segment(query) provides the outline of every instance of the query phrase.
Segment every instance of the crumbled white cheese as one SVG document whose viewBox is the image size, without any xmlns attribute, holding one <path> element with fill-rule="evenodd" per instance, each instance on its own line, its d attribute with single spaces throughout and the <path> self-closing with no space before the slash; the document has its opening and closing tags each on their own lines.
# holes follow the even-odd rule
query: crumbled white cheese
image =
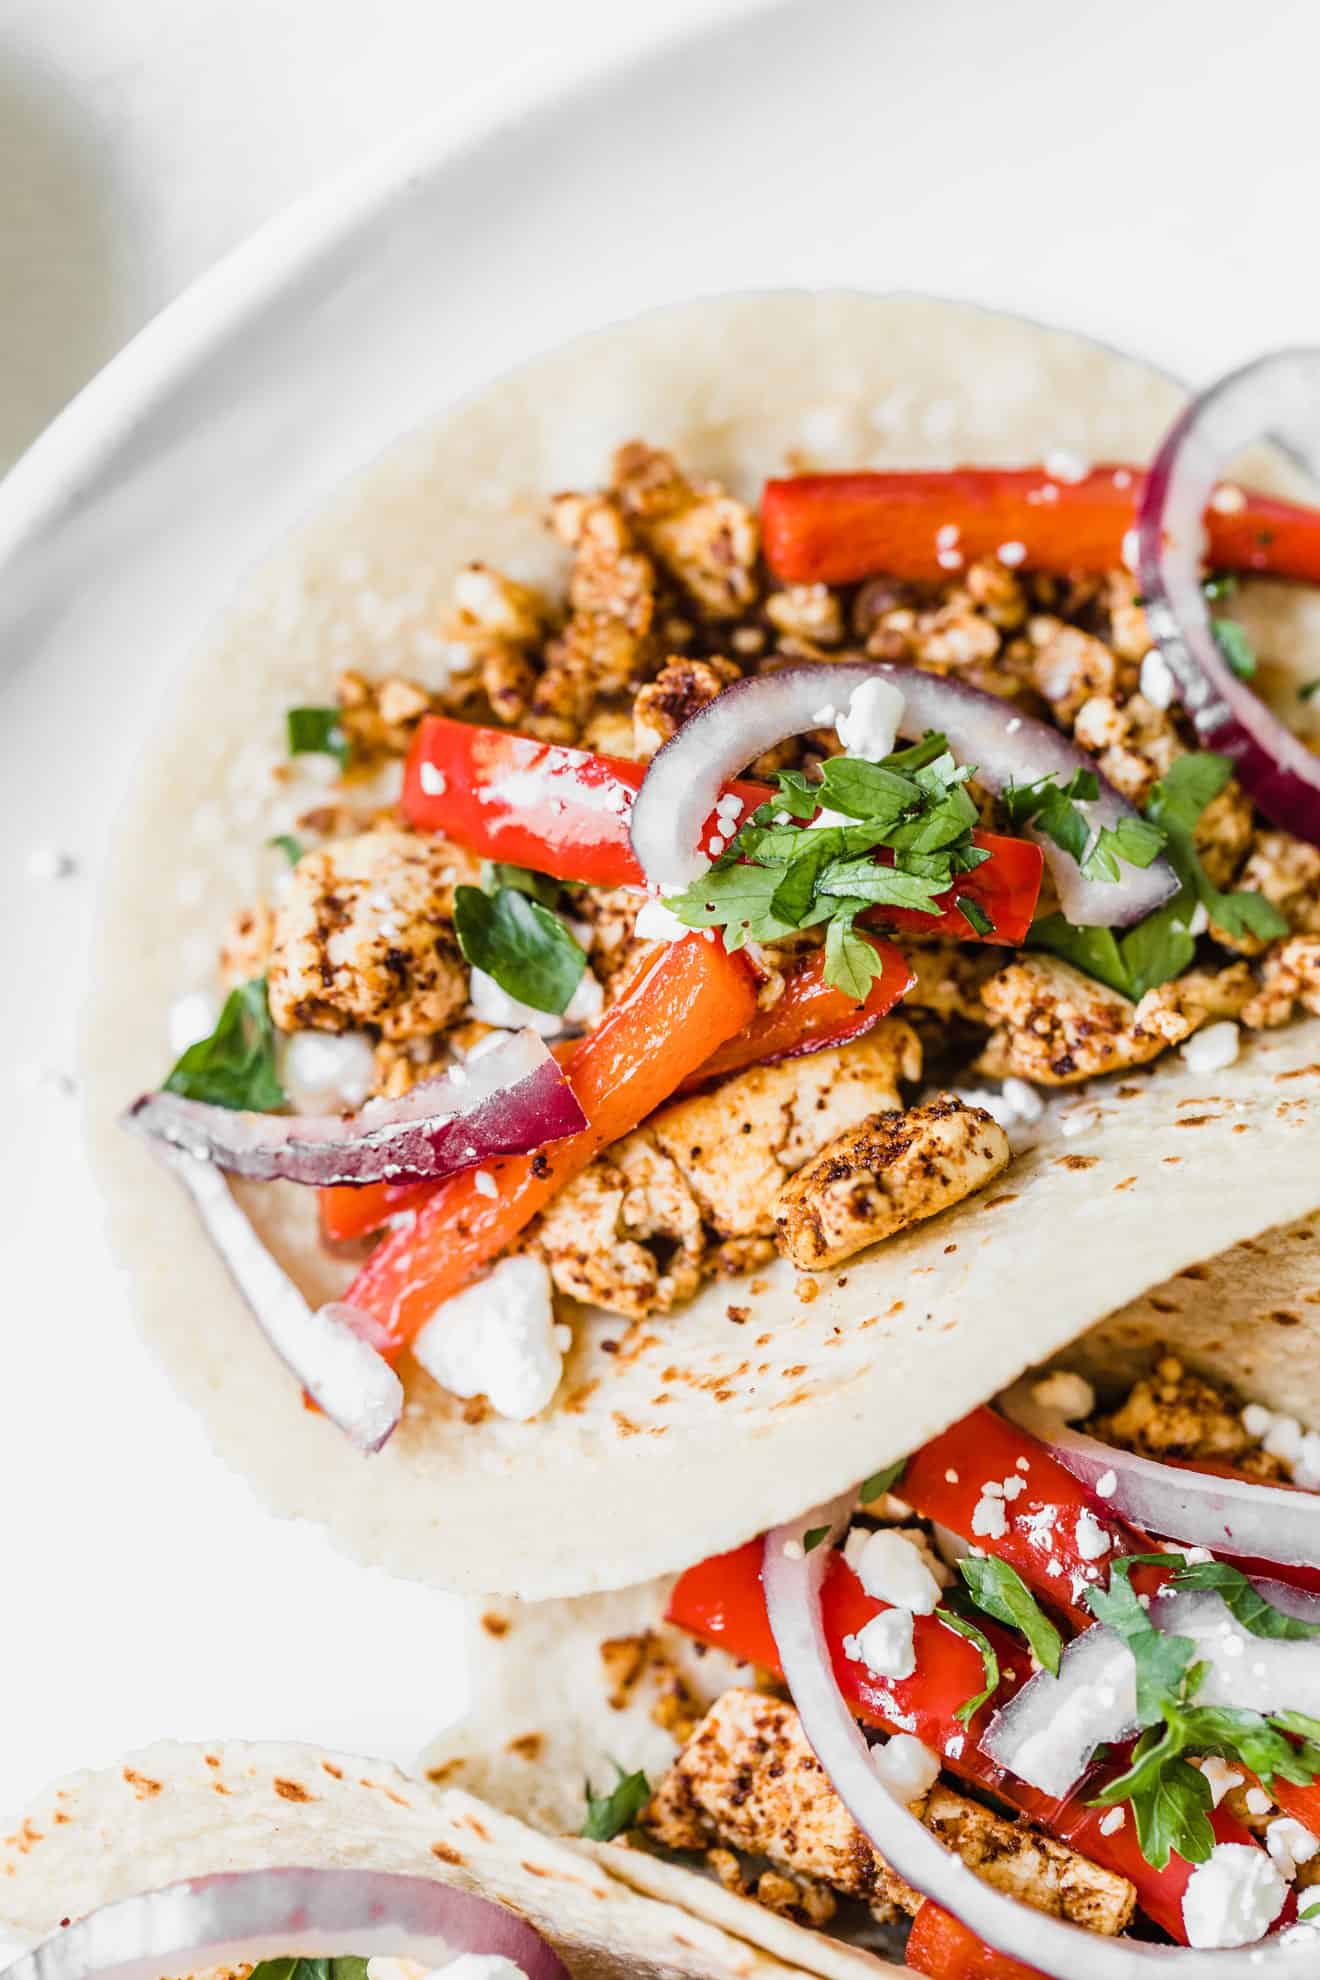
<svg viewBox="0 0 1320 1980">
<path fill-rule="evenodd" d="M 516 1030 L 530 1025 L 543 1038 L 555 1038 L 571 1028 L 590 1026 L 601 1011 L 604 999 L 603 986 L 590 969 L 585 970 L 570 1002 L 562 1015 L 539 1011 L 512 997 L 484 970 L 474 966 L 470 973 L 469 994 L 472 1014 L 480 1021 L 505 1030 Z"/>
<path fill-rule="evenodd" d="M 171 1006 L 168 1017 L 168 1037 L 171 1050 L 177 1055 L 208 1036 L 214 1031 L 219 1014 L 218 1000 L 208 992 L 196 990 L 179 996 Z"/>
<path fill-rule="evenodd" d="M 1136 573 L 1139 565 L 1139 533 L 1134 527 L 1124 533 L 1121 549 L 1121 558 L 1124 565 L 1129 571 Z"/>
<path fill-rule="evenodd" d="M 363 1032 L 351 1031 L 340 1033 L 309 1030 L 293 1032 L 280 1042 L 277 1055 L 279 1077 L 295 1113 L 324 1114 L 356 1110 L 365 1102 L 375 1081 L 375 1049 L 371 1039 Z"/>
<path fill-rule="evenodd" d="M 420 1962 L 411 1959 L 388 1956 L 370 1958 L 367 1963 L 367 1980 L 425 1980 L 429 1970 Z"/>
<path fill-rule="evenodd" d="M 1231 1020 L 1222 1020 L 1205 1027 L 1193 1034 L 1181 1047 L 1181 1055 L 1190 1070 L 1199 1075 L 1222 1070 L 1233 1064 L 1239 1055 L 1241 1034 L 1238 1024 Z"/>
<path fill-rule="evenodd" d="M 665 904 L 662 900 L 649 896 L 638 913 L 634 926 L 634 934 L 639 940 L 662 942 L 673 942 L 684 938 L 691 932 Z"/>
<path fill-rule="evenodd" d="M 848 755 L 870 761 L 878 761 L 892 753 L 904 710 L 904 697 L 898 689 L 882 677 L 877 676 L 860 683 L 850 694 L 846 709 L 838 715 L 835 724 L 837 737 Z"/>
<path fill-rule="evenodd" d="M 874 1675 L 899 1681 L 911 1676 L 916 1668 L 913 1634 L 914 1620 L 912 1613 L 906 1609 L 894 1608 L 885 1611 L 873 1618 L 855 1635 L 846 1635 L 843 1640 L 844 1653 L 851 1659 L 865 1665 Z"/>
<path fill-rule="evenodd" d="M 996 553 L 999 562 L 1009 568 L 1017 568 L 1025 562 L 1027 554 L 1027 546 L 1023 542 L 1016 540 L 1009 540 L 1000 545 Z"/>
<path fill-rule="evenodd" d="M 1270 1822 L 1264 1835 L 1268 1853 L 1284 1878 L 1290 1882 L 1295 1878 L 1298 1867 L 1312 1860 L 1320 1849 L 1320 1841 L 1295 1818 L 1282 1816 Z"/>
<path fill-rule="evenodd" d="M 1242 489 L 1232 484 L 1225 483 L 1217 485 L 1210 498 L 1210 508 L 1218 513 L 1229 514 L 1242 512 L 1246 505 L 1246 497 Z"/>
<path fill-rule="evenodd" d="M 1200 1770 L 1210 1789 L 1213 1806 L 1217 1807 L 1226 1794 L 1232 1789 L 1242 1784 L 1245 1776 L 1221 1757 L 1212 1755 L 1199 1760 Z"/>
<path fill-rule="evenodd" d="M 1112 1539 L 1089 1509 L 1083 1509 L 1077 1516 L 1075 1531 L 1076 1544 L 1081 1557 L 1087 1561 L 1097 1561 L 1112 1549 Z"/>
<path fill-rule="evenodd" d="M 473 1178 L 473 1185 L 477 1193 L 489 1199 L 497 1199 L 499 1195 L 498 1183 L 490 1171 L 483 1169 L 477 1169 Z"/>
<path fill-rule="evenodd" d="M 1102 1817 L 1098 1825 L 1100 1833 L 1107 1836 L 1112 1835 L 1122 1828 L 1126 1817 L 1126 1809 L 1120 1805 L 1112 1808 Z"/>
<path fill-rule="evenodd" d="M 1043 464 L 1047 473 L 1057 481 L 1073 484 L 1081 482 L 1090 472 L 1089 462 L 1069 449 L 1057 448 L 1047 453 Z"/>
<path fill-rule="evenodd" d="M 869 1530 L 854 1527 L 845 1542 L 844 1556 L 869 1596 L 914 1613 L 928 1614 L 934 1611 L 940 1596 L 941 1588 L 918 1547 L 902 1532 L 892 1529 Z"/>
<path fill-rule="evenodd" d="M 1247 1811 L 1254 1816 L 1260 1817 L 1269 1813 L 1273 1804 L 1269 1795 L 1260 1787 L 1254 1786 L 1248 1789 L 1244 1798 Z"/>
<path fill-rule="evenodd" d="M 907 1805 L 922 1800 L 933 1788 L 939 1776 L 940 1760 L 920 1739 L 906 1733 L 897 1733 L 886 1742 L 871 1749 L 872 1762 L 877 1775 L 895 1798 Z"/>
<path fill-rule="evenodd" d="M 525 1980 L 525 1968 L 503 1955 L 467 1952 L 446 1963 L 442 1969 L 433 1969 L 427 1980 Z"/>
<path fill-rule="evenodd" d="M 1082 1375 L 1058 1369 L 1035 1383 L 1032 1391 L 1033 1399 L 1041 1408 L 1057 1414 L 1066 1422 L 1074 1422 L 1086 1419 L 1094 1413 L 1096 1405 L 1095 1393 L 1090 1383 Z"/>
<path fill-rule="evenodd" d="M 986 1484 L 972 1514 L 972 1532 L 979 1537 L 994 1539 L 1000 1538 L 1007 1532 L 1007 1519 L 1001 1487 Z"/>
<path fill-rule="evenodd" d="M 1156 707 L 1166 711 L 1177 697 L 1177 680 L 1159 648 L 1151 648 L 1141 662 L 1139 684 L 1140 693 Z"/>
<path fill-rule="evenodd" d="M 1095 1490 L 1098 1497 L 1109 1499 L 1117 1489 L 1118 1482 L 1117 1473 L 1112 1469 L 1108 1469 L 1095 1481 Z"/>
<path fill-rule="evenodd" d="M 549 1272 L 542 1261 L 521 1253 L 501 1260 L 486 1276 L 439 1305 L 414 1341 L 414 1356 L 440 1386 L 463 1398 L 485 1395 L 496 1413 L 517 1421 L 530 1420 L 549 1404 L 562 1374 L 562 1350 L 556 1334 Z"/>
<path fill-rule="evenodd" d="M 1186 932 L 1193 937 L 1198 937 L 1206 933 L 1209 927 L 1209 914 L 1204 902 L 1198 900 L 1186 925 Z"/>
<path fill-rule="evenodd" d="M 447 779 L 444 773 L 431 763 L 424 760 L 419 767 L 419 780 L 421 789 L 424 794 L 434 796 L 443 795 L 447 788 Z"/>
<path fill-rule="evenodd" d="M 1251 1844 L 1216 1844 L 1209 1858 L 1194 1869 L 1183 1896 L 1183 1918 L 1190 1946 L 1201 1948 L 1230 1947 L 1252 1944 L 1262 1938 L 1283 1907 L 1288 1893 L 1285 1881 L 1266 1853 Z"/>
</svg>

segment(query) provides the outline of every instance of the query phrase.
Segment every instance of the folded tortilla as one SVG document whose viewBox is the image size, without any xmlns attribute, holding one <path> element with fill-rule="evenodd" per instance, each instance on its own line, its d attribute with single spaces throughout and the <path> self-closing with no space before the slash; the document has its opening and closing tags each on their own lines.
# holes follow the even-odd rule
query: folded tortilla
<svg viewBox="0 0 1320 1980">
<path fill-rule="evenodd" d="M 584 1779 L 604 1787 L 614 1779 L 614 1767 L 644 1770 L 656 1786 L 678 1750 L 655 1708 L 673 1671 L 704 1707 L 733 1685 L 756 1682 L 751 1668 L 698 1645 L 664 1621 L 673 1576 L 621 1593 L 543 1604 L 489 1603 L 471 1608 L 468 1621 L 474 1700 L 468 1716 L 435 1738 L 420 1762 L 431 1782 L 469 1790 L 551 1834 L 575 1834 L 584 1819 Z M 1320 1428 L 1320 1216 L 1312 1215 L 1185 1271 L 1116 1312 L 1054 1359 L 1056 1365 L 1086 1373 L 1102 1395 L 1121 1393 L 1150 1368 L 1158 1350 L 1168 1348 L 1195 1371 L 1229 1384 L 1242 1398 L 1295 1414 L 1310 1428 Z M 616 1842 L 589 1845 L 596 1859 L 635 1889 L 668 1899 L 703 1919 L 720 1922 L 749 1905 L 698 1870 Z M 648 1636 L 665 1661 L 622 1690 L 607 1673 L 602 1644 Z M 816 1930 L 808 1972 L 846 1975 L 864 1970 L 832 1962 L 869 1957 Z M 761 1944 L 770 1945 L 781 1920 L 753 1904 L 763 1922 Z M 759 1928 L 749 1919 L 735 1929 L 753 1937 Z"/>
<path fill-rule="evenodd" d="M 749 1282 L 717 1281 L 681 1310 L 631 1326 L 616 1316 L 582 1313 L 559 1395 L 536 1422 L 480 1421 L 407 1360 L 408 1412 L 385 1451 L 366 1460 L 303 1401 L 252 1322 L 182 1197 L 113 1123 L 126 1101 L 162 1076 L 169 1004 L 207 968 L 228 909 L 256 893 L 272 765 L 281 759 L 284 708 L 327 701 L 343 665 L 439 681 L 440 647 L 432 632 L 459 567 L 477 557 L 535 583 L 562 569 L 539 518 L 548 493 L 599 481 L 614 445 L 638 433 L 753 501 L 766 474 L 796 468 L 1031 462 L 1060 447 L 1094 460 L 1147 458 L 1182 398 L 1163 374 L 1083 339 L 958 304 L 843 294 L 767 294 L 691 303 L 612 328 L 529 365 L 401 445 L 252 581 L 178 690 L 117 833 L 84 1056 L 91 1136 L 115 1246 L 130 1271 L 147 1339 L 221 1451 L 280 1513 L 319 1520 L 355 1556 L 443 1586 L 545 1597 L 618 1587 L 668 1571 L 827 1497 L 924 1438 L 1153 1283 L 1319 1205 L 1320 1019 L 1249 1037 L 1231 1069 L 1197 1074 L 1177 1054 L 1067 1100 L 1091 1108 L 1084 1134 L 1068 1136 L 1053 1109 L 1040 1143 L 977 1199 L 804 1283 L 784 1261 Z M 313 1193 L 275 1184 L 241 1195 L 310 1296 L 338 1294 L 349 1273 L 318 1248 Z M 1320 647 L 1320 600 L 1293 587 L 1252 585 L 1252 625 L 1273 657 L 1306 673 Z M 1262 461 L 1252 479 L 1296 491 L 1282 463 Z"/>
<path fill-rule="evenodd" d="M 33 1941 L 106 1904 L 190 1878 L 221 1872 L 283 1867 L 374 1869 L 423 1876 L 492 1899 L 525 1916 L 552 1943 L 576 1980 L 779 1980 L 786 1974 L 814 1971 L 811 1933 L 780 1919 L 770 1937 L 738 1934 L 737 1918 L 709 1922 L 675 1904 L 665 1890 L 649 1896 L 596 1861 L 589 1845 L 556 1840 L 459 1790 L 438 1791 L 386 1764 L 302 1746 L 224 1741 L 208 1745 L 160 1743 L 106 1770 L 76 1774 L 58 1783 L 6 1827 L 0 1842 L 0 1925 Z M 884 1971 L 879 1962 L 850 1955 L 852 1966 L 836 1969 L 843 1980 Z"/>
</svg>

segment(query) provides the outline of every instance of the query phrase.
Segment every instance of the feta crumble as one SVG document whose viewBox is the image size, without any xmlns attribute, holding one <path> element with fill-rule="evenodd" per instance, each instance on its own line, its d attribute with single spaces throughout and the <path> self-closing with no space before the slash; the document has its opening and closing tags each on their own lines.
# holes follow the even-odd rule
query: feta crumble
<svg viewBox="0 0 1320 1980">
<path fill-rule="evenodd" d="M 999 546 L 996 553 L 998 561 L 1008 568 L 1017 568 L 1025 562 L 1027 555 L 1027 546 L 1019 540 L 1009 540 Z"/>
<path fill-rule="evenodd" d="M 502 1259 L 486 1276 L 440 1304 L 415 1339 L 414 1357 L 441 1387 L 462 1398 L 484 1395 L 498 1414 L 517 1421 L 530 1420 L 548 1405 L 561 1379 L 563 1356 L 556 1334 L 549 1272 L 543 1262 L 522 1253 Z"/>
<path fill-rule="evenodd" d="M 1166 710 L 1171 706 L 1177 695 L 1177 681 L 1165 658 L 1158 648 L 1152 648 L 1144 657 L 1141 663 L 1139 679 L 1139 689 L 1144 698 L 1160 709 Z"/>
<path fill-rule="evenodd" d="M 1243 1783 L 1245 1776 L 1220 1756 L 1212 1755 L 1199 1760 L 1200 1770 L 1210 1789 L 1213 1806 L 1217 1807 L 1229 1791 Z"/>
<path fill-rule="evenodd" d="M 1089 1562 L 1097 1561 L 1111 1550 L 1112 1543 L 1109 1535 L 1089 1509 L 1084 1509 L 1076 1516 L 1075 1537 L 1078 1550 L 1083 1559 Z"/>
<path fill-rule="evenodd" d="M 218 1000 L 208 992 L 196 990 L 182 995 L 175 1000 L 169 1011 L 167 1028 L 170 1049 L 179 1056 L 194 1044 L 211 1035 L 214 1030 L 219 1014 Z"/>
<path fill-rule="evenodd" d="M 665 904 L 662 900 L 652 897 L 647 899 L 638 913 L 634 926 L 634 933 L 637 939 L 660 942 L 672 942 L 684 938 L 691 932 Z"/>
<path fill-rule="evenodd" d="M 279 1041 L 277 1049 L 278 1075 L 294 1111 L 301 1114 L 329 1114 L 354 1110 L 364 1104 L 375 1082 L 375 1050 L 372 1040 L 363 1032 L 330 1033 L 314 1030 L 295 1031 Z"/>
<path fill-rule="evenodd" d="M 1032 1392 L 1034 1401 L 1042 1408 L 1058 1414 L 1066 1422 L 1082 1421 L 1095 1412 L 1096 1400 L 1094 1389 L 1086 1378 L 1068 1371 L 1060 1370 L 1051 1373 L 1034 1384 Z"/>
<path fill-rule="evenodd" d="M 1283 1877 L 1290 1882 L 1295 1878 L 1298 1867 L 1312 1860 L 1320 1849 L 1320 1841 L 1295 1818 L 1282 1816 L 1270 1822 L 1265 1832 L 1265 1842 L 1268 1853 Z"/>
<path fill-rule="evenodd" d="M 874 1617 L 855 1635 L 846 1635 L 843 1640 L 844 1653 L 852 1660 L 863 1664 L 876 1676 L 897 1680 L 909 1678 L 916 1669 L 913 1614 L 906 1609 L 894 1608 Z"/>
<path fill-rule="evenodd" d="M 834 727 L 839 740 L 848 755 L 870 761 L 880 760 L 893 752 L 904 709 L 904 696 L 891 683 L 877 676 L 860 684 L 850 694 L 847 706 L 837 717 Z"/>
<path fill-rule="evenodd" d="M 1007 1530 L 1007 1518 L 1001 1488 L 996 1485 L 992 1488 L 988 1483 L 983 1489 L 972 1515 L 972 1531 L 975 1536 L 995 1539 L 1003 1537 Z"/>
<path fill-rule="evenodd" d="M 447 789 L 447 779 L 444 773 L 428 761 L 422 761 L 419 770 L 419 781 L 422 792 L 433 797 L 443 795 Z"/>
<path fill-rule="evenodd" d="M 570 1002 L 562 1014 L 539 1011 L 511 996 L 484 970 L 474 966 L 470 972 L 469 993 L 472 1015 L 483 1022 L 504 1030 L 514 1030 L 530 1026 L 544 1039 L 556 1038 L 570 1028 L 590 1026 L 599 1015 L 604 1001 L 604 987 L 590 969 L 585 970 Z"/>
<path fill-rule="evenodd" d="M 1181 1047 L 1181 1056 L 1190 1070 L 1199 1075 L 1222 1070 L 1233 1064 L 1239 1056 L 1241 1036 L 1238 1023 L 1225 1019 L 1207 1026 L 1193 1034 Z"/>
<path fill-rule="evenodd" d="M 845 1542 L 844 1556 L 869 1596 L 914 1613 L 929 1614 L 935 1610 L 942 1590 L 919 1548 L 901 1532 L 891 1529 L 872 1531 L 854 1527 Z"/>
<path fill-rule="evenodd" d="M 1183 1897 L 1183 1917 L 1190 1946 L 1201 1948 L 1230 1947 L 1251 1944 L 1261 1939 L 1282 1909 L 1288 1895 L 1285 1880 L 1267 1854 L 1254 1846 L 1242 1844 L 1216 1844 L 1209 1858 L 1194 1869 Z"/>
<path fill-rule="evenodd" d="M 884 1744 L 871 1749 L 872 1762 L 876 1773 L 892 1795 L 906 1805 L 922 1800 L 936 1784 L 940 1769 L 939 1759 L 918 1737 L 898 1732 Z"/>
</svg>

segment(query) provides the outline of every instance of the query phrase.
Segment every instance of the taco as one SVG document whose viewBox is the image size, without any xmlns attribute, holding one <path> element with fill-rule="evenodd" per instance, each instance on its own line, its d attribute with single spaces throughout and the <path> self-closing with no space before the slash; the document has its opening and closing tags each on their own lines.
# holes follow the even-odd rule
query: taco
<svg viewBox="0 0 1320 1980">
<path fill-rule="evenodd" d="M 0 1927 L 29 1942 L 56 1935 L 16 1976 L 92 1975 L 115 1968 L 150 1976 L 207 1972 L 222 1980 L 418 1980 L 427 1971 L 451 1969 L 455 1980 L 633 1980 L 773 1980 L 803 1969 L 795 1953 L 808 1934 L 784 1921 L 771 1950 L 637 1891 L 593 1860 L 585 1844 L 559 1842 L 458 1790 L 440 1792 L 386 1764 L 310 1747 L 225 1741 L 207 1745 L 160 1743 L 100 1772 L 81 1772 L 54 1785 L 0 1838 Z"/>
<path fill-rule="evenodd" d="M 1182 400 L 1167 378 L 1084 340 L 952 303 L 773 294 L 691 304 L 604 332 L 527 367 L 397 450 L 255 581 L 181 688 L 119 830 L 91 1011 L 86 1081 L 113 1239 L 131 1271 L 147 1336 L 218 1446 L 281 1512 L 317 1518 L 359 1556 L 444 1585 L 544 1596 L 624 1585 L 739 1541 L 909 1449 L 1153 1282 L 1316 1207 L 1320 1013 L 1320 851 L 1306 836 L 1304 727 L 1320 638 L 1320 524 L 1282 458 L 1260 454 L 1209 500 L 1215 657 L 1185 651 L 1207 610 L 1194 545 L 1192 598 L 1154 648 L 1129 541 L 1147 461 Z M 1192 690 L 1229 653 L 1249 668 L 1254 744 L 1231 758 Z M 129 1119 L 191 1189 L 173 1191 L 117 1122 L 138 1091 Z M 1283 740 L 1263 782 L 1258 735 L 1267 718 Z"/>
<path fill-rule="evenodd" d="M 878 1940 L 910 1969 L 946 1980 L 1165 1974 L 1311 1972 L 1320 1953 L 1320 1703 L 1320 1219 L 1309 1218 L 1181 1275 L 1120 1311 L 1056 1359 L 858 1486 L 851 1497 L 649 1587 L 560 1604 L 485 1604 L 470 1617 L 478 1692 L 471 1718 L 437 1739 L 422 1762 L 433 1782 L 470 1788 L 551 1833 L 586 1834 L 611 1873 L 702 1918 L 724 1921 L 759 1903 L 771 1932 L 785 1916 L 817 1933 L 807 1971 L 830 1974 Z"/>
</svg>

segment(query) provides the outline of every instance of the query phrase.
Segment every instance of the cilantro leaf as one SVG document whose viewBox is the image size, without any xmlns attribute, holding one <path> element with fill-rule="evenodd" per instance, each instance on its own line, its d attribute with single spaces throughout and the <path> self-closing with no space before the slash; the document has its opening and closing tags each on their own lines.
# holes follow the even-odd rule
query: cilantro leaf
<svg viewBox="0 0 1320 1980">
<path fill-rule="evenodd" d="M 934 1617 L 940 1624 L 972 1642 L 980 1651 L 985 1682 L 983 1689 L 963 1702 L 956 1710 L 955 1717 L 966 1726 L 994 1694 L 1000 1682 L 1000 1669 L 997 1654 L 988 1637 L 974 1622 L 944 1606 L 936 1606 Z"/>
<path fill-rule="evenodd" d="M 826 1525 L 807 1529 L 804 1533 L 802 1543 L 804 1553 L 808 1554 L 813 1551 L 827 1538 L 831 1529 Z"/>
<path fill-rule="evenodd" d="M 914 778 L 885 766 L 846 756 L 827 759 L 822 766 L 819 802 L 828 808 L 861 820 L 874 821 L 895 821 L 922 803 L 923 791 Z"/>
<path fill-rule="evenodd" d="M 269 838 L 266 843 L 269 847 L 283 851 L 291 866 L 296 866 L 302 857 L 304 850 L 299 840 L 293 834 L 278 834 Z"/>
<path fill-rule="evenodd" d="M 1017 1629 L 1024 1635 L 1037 1662 L 1054 1676 L 1058 1675 L 1062 1652 L 1062 1638 L 1015 1569 L 1000 1559 L 967 1557 L 958 1563 L 959 1570 L 977 1606 L 990 1616 Z"/>
<path fill-rule="evenodd" d="M 1120 881 L 1120 862 L 1142 869 L 1149 867 L 1164 849 L 1166 835 L 1160 828 L 1141 818 L 1123 817 L 1112 827 L 1101 827 L 1081 861 L 1082 871 L 1086 877 L 1111 882 Z"/>
<path fill-rule="evenodd" d="M 975 934 L 985 936 L 995 932 L 995 924 L 992 918 L 975 898 L 967 895 L 955 895 L 955 905 Z"/>
<path fill-rule="evenodd" d="M 1239 938 L 1246 933 L 1267 941 L 1288 933 L 1287 919 L 1262 895 L 1245 891 L 1222 893 L 1211 884 L 1196 850 L 1194 839 L 1195 827 L 1205 809 L 1228 783 L 1233 768 L 1228 758 L 1213 752 L 1195 752 L 1176 759 L 1154 788 L 1147 806 L 1147 816 L 1166 831 L 1168 856 L 1183 887 L 1183 896 L 1193 907 L 1199 900 L 1211 920 Z"/>
<path fill-rule="evenodd" d="M 859 1503 L 866 1504 L 890 1492 L 906 1470 L 908 1459 L 904 1457 L 868 1477 L 858 1487 Z"/>
<path fill-rule="evenodd" d="M 825 950 L 825 977 L 828 982 L 859 1002 L 865 1001 L 874 980 L 882 975 L 884 965 L 873 944 L 853 928 L 851 912 L 834 916 L 827 926 Z"/>
<path fill-rule="evenodd" d="M 595 1841 L 609 1841 L 632 1827 L 652 1794 L 646 1773 L 640 1770 L 628 1774 L 615 1763 L 617 1779 L 614 1788 L 608 1794 L 598 1795 L 593 1793 L 590 1782 L 586 1783 L 587 1814 L 579 1835 Z"/>
<path fill-rule="evenodd" d="M 1211 627 L 1215 638 L 1232 672 L 1240 679 L 1251 679 L 1257 671 L 1257 659 L 1245 629 L 1237 621 L 1219 617 L 1211 617 Z"/>
<path fill-rule="evenodd" d="M 726 948 L 732 951 L 743 947 L 747 941 L 768 942 L 781 939 L 802 924 L 783 921 L 773 913 L 773 900 L 784 876 L 781 870 L 749 863 L 737 863 L 709 871 L 678 895 L 669 898 L 666 905 L 689 928 L 722 927 Z"/>
<path fill-rule="evenodd" d="M 1132 995 L 1132 980 L 1118 939 L 1110 929 L 1079 926 L 1069 922 L 1060 911 L 1034 921 L 1028 935 L 1028 947 L 1044 949 L 1071 963 L 1079 970 L 1125 995 Z"/>
<path fill-rule="evenodd" d="M 1144 1728 L 1158 1724 L 1170 1699 L 1180 1696 L 1197 1648 L 1191 1639 L 1156 1631 L 1128 1579 L 1117 1562 L 1107 1590 L 1096 1585 L 1086 1591 L 1085 1601 L 1097 1619 L 1119 1635 L 1133 1654 L 1136 1670 L 1136 1706 L 1138 1723 Z"/>
<path fill-rule="evenodd" d="M 268 1007 L 265 977 L 246 982 L 229 993 L 213 1033 L 187 1048 L 162 1084 L 165 1090 L 191 1100 L 237 1109 L 271 1112 L 283 1106 L 286 1098 L 276 1071 L 274 1029 Z"/>
<path fill-rule="evenodd" d="M 1245 1574 L 1229 1564 L 1213 1560 L 1205 1562 L 1186 1563 L 1177 1569 L 1172 1584 L 1175 1589 L 1193 1592 L 1211 1591 L 1218 1595 L 1235 1619 L 1251 1634 L 1261 1638 L 1289 1640 L 1300 1640 L 1320 1636 L 1320 1623 L 1310 1623 L 1277 1609 L 1259 1594 Z"/>
<path fill-rule="evenodd" d="M 317 1958 L 288 1957 L 256 1963 L 249 1980 L 366 1980 L 367 1959 L 359 1957 Z"/>
<path fill-rule="evenodd" d="M 561 883 L 542 873 L 501 862 L 483 863 L 482 882 L 486 892 L 496 893 L 505 887 L 524 894 L 549 908 L 557 906 L 563 893 Z"/>
<path fill-rule="evenodd" d="M 1154 1869 L 1163 1870 L 1174 1852 L 1195 1865 L 1209 1860 L 1216 1840 L 1210 1817 L 1213 1801 L 1210 1786 L 1201 1771 L 1182 1758 L 1168 1760 L 1148 1786 L 1129 1796 L 1141 1852 Z"/>
<path fill-rule="evenodd" d="M 950 887 L 952 876 L 948 869 L 928 875 L 906 871 L 897 866 L 886 866 L 864 858 L 830 861 L 815 883 L 817 893 L 826 897 L 843 898 L 855 902 L 858 908 L 870 905 L 896 907 L 936 913 L 938 897 Z"/>
<path fill-rule="evenodd" d="M 492 895 L 472 886 L 459 886 L 454 895 L 454 927 L 462 953 L 469 964 L 487 972 L 508 995 L 538 1011 L 562 1015 L 576 991 L 586 968 L 586 954 L 555 915 L 528 895 L 506 885 Z"/>
<path fill-rule="evenodd" d="M 343 729 L 338 707 L 303 706 L 288 709 L 286 713 L 287 748 L 290 754 L 315 753 L 329 754 L 335 758 L 342 769 L 347 767 L 352 753 L 351 745 Z"/>
</svg>

